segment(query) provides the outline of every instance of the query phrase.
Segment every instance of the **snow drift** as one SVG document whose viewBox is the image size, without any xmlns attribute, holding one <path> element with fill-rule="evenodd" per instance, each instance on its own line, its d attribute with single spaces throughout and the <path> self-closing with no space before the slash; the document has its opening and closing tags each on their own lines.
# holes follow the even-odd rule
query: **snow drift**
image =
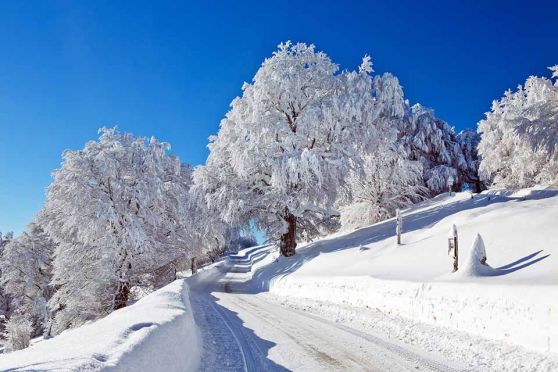
<svg viewBox="0 0 558 372">
<path fill-rule="evenodd" d="M 52 369 L 75 370 L 95 370 L 142 371 L 155 370 L 176 371 L 193 370 L 198 366 L 200 351 L 199 334 L 194 322 L 190 306 L 188 286 L 184 280 L 178 280 L 141 299 L 133 305 L 116 311 L 102 319 L 75 329 L 68 330 L 51 339 L 39 341 L 26 349 L 0 356 L 0 370 L 43 370 Z"/>
</svg>

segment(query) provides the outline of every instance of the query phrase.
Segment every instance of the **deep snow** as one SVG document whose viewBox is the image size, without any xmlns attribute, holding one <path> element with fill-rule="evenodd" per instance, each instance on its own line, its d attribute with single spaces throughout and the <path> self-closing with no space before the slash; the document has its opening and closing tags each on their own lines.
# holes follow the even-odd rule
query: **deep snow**
<svg viewBox="0 0 558 372">
<path fill-rule="evenodd" d="M 200 344 L 199 334 L 193 319 L 189 302 L 189 290 L 184 280 L 178 280 L 163 288 L 146 296 L 131 306 L 118 310 L 103 318 L 75 329 L 68 330 L 53 338 L 37 342 L 29 348 L 0 356 L 0 370 L 78 370 L 153 371 L 174 371 L 195 370 L 199 362 Z"/>
</svg>

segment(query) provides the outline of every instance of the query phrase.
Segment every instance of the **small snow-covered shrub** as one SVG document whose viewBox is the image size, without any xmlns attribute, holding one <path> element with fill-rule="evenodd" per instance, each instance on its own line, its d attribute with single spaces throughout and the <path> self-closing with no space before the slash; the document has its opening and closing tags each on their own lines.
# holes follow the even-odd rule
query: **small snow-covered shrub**
<svg viewBox="0 0 558 372">
<path fill-rule="evenodd" d="M 31 339 L 31 335 L 33 331 L 32 322 L 26 315 L 20 314 L 15 314 L 7 321 L 6 326 L 5 334 L 6 338 L 6 350 L 9 352 L 19 350 L 28 347 Z"/>
</svg>

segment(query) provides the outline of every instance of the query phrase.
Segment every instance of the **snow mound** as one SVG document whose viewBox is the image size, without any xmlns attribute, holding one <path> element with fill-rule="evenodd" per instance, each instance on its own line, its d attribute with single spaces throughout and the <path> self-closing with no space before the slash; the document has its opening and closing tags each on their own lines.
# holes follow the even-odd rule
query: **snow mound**
<svg viewBox="0 0 558 372">
<path fill-rule="evenodd" d="M 75 329 L 68 330 L 53 338 L 39 341 L 26 349 L 0 356 L 0 370 L 90 370 L 153 371 L 157 370 L 172 371 L 195 370 L 200 358 L 200 344 L 199 334 L 193 319 L 189 299 L 189 290 L 185 280 L 178 280 L 141 299 L 133 305 L 116 311 L 104 318 Z"/>
<path fill-rule="evenodd" d="M 493 276 L 498 275 L 498 271 L 486 263 L 487 257 L 484 242 L 480 234 L 477 234 L 471 248 L 467 259 L 465 262 L 454 275 L 457 277 L 472 277 Z"/>
</svg>

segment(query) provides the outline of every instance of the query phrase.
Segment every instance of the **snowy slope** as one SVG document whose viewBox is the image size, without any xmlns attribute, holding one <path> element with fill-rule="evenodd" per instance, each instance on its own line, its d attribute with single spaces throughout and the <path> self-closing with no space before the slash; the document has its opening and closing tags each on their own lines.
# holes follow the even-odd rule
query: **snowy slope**
<svg viewBox="0 0 558 372">
<path fill-rule="evenodd" d="M 470 193 L 442 195 L 405 211 L 403 245 L 397 247 L 395 239 L 395 222 L 391 220 L 344 234 L 338 234 L 302 247 L 293 259 L 280 259 L 254 275 L 255 281 L 277 295 L 359 308 L 375 309 L 383 313 L 412 319 L 423 323 L 446 327 L 521 346 L 540 352 L 558 353 L 558 189 L 534 189 L 515 192 L 502 190 L 483 193 L 472 198 Z M 481 233 L 486 247 L 488 262 L 493 268 L 488 276 L 477 276 L 465 273 L 465 268 L 452 275 L 452 261 L 447 255 L 447 234 L 452 224 L 457 225 L 460 247 L 459 256 L 461 265 L 466 263 L 476 234 Z"/>
<path fill-rule="evenodd" d="M 194 370 L 199 362 L 200 348 L 199 334 L 193 319 L 189 302 L 189 290 L 184 280 L 178 280 L 165 287 L 141 299 L 133 305 L 116 311 L 97 321 L 72 330 L 68 330 L 51 339 L 40 341 L 26 349 L 0 356 L 0 370 L 100 370 L 141 371 L 158 370 L 173 371 Z"/>
</svg>

